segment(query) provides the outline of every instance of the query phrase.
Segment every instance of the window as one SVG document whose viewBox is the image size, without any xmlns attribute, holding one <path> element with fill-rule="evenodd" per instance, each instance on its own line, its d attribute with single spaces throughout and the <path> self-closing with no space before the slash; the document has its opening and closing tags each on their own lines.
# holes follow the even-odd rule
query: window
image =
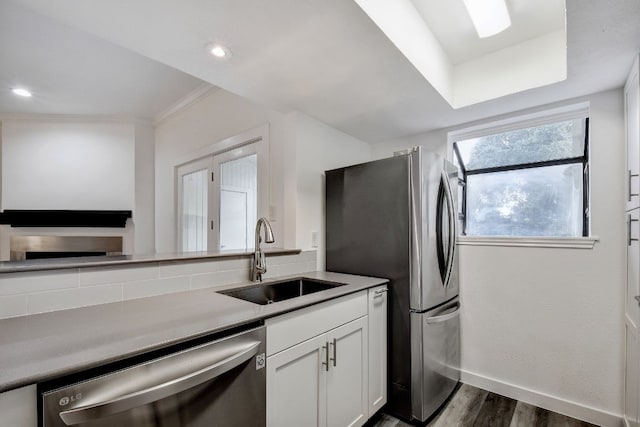
<svg viewBox="0 0 640 427">
<path fill-rule="evenodd" d="M 560 116 L 556 114 L 522 120 L 513 120 L 507 125 L 490 125 L 485 128 L 451 134 L 453 156 L 458 165 L 460 180 L 460 212 L 463 234 L 470 236 L 566 237 L 589 236 L 589 221 L 588 186 L 589 182 L 588 133 L 589 121 L 586 110 Z"/>
<path fill-rule="evenodd" d="M 183 252 L 219 250 L 245 250 L 252 249 L 254 244 L 254 229 L 258 217 L 267 215 L 268 187 L 268 128 L 265 127 L 243 133 L 217 143 L 196 154 L 194 159 L 182 162 L 175 166 L 177 195 L 176 199 L 177 222 L 177 248 Z"/>
</svg>

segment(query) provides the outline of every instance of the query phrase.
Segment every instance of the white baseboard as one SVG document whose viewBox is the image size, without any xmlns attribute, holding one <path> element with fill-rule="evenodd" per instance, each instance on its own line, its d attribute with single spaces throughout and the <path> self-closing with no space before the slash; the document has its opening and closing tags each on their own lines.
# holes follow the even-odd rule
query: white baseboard
<svg viewBox="0 0 640 427">
<path fill-rule="evenodd" d="M 619 415 L 585 406 L 580 404 L 542 393 L 527 389 L 469 372 L 463 370 L 461 373 L 461 382 L 498 394 L 568 416 L 601 426 L 610 427 L 624 427 L 626 424 L 623 418 Z"/>
</svg>

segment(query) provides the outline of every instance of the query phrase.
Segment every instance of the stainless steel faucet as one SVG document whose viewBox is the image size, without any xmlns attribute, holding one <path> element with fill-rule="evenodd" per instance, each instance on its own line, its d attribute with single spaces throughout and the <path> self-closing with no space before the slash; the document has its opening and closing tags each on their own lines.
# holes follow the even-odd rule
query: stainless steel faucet
<svg viewBox="0 0 640 427">
<path fill-rule="evenodd" d="M 264 238 L 266 243 L 272 243 L 275 241 L 272 229 L 270 224 L 266 218 L 262 217 L 257 222 L 255 232 L 255 245 L 254 260 L 252 268 L 251 279 L 253 281 L 262 281 L 262 275 L 267 272 L 267 269 L 265 256 L 260 247 L 262 239 L 260 235 L 260 230 L 263 225 L 264 227 Z"/>
</svg>

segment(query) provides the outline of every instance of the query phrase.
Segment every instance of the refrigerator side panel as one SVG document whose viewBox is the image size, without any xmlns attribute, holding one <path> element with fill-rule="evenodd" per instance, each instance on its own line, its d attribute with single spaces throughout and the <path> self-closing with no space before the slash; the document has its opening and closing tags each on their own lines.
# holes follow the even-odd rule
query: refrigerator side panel
<svg viewBox="0 0 640 427">
<path fill-rule="evenodd" d="M 411 414 L 411 355 L 409 301 L 409 160 L 408 156 L 400 156 L 326 172 L 326 269 L 330 271 L 389 278 L 389 374 L 388 411 L 402 418 L 409 419 Z"/>
</svg>

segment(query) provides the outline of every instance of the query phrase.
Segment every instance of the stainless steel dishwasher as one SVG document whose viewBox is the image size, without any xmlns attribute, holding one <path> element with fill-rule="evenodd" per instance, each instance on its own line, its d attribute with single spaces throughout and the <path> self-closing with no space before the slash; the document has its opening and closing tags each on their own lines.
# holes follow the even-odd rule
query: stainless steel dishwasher
<svg viewBox="0 0 640 427">
<path fill-rule="evenodd" d="M 39 424 L 43 427 L 75 426 L 94 427 L 112 426 L 121 427 L 188 427 L 235 426 L 266 426 L 266 384 L 265 363 L 266 335 L 264 325 L 221 337 L 215 336 L 211 342 L 200 343 L 186 349 L 184 344 L 176 352 L 159 356 L 140 362 L 138 357 L 132 365 L 123 367 L 117 366 L 111 371 L 92 370 L 92 375 L 78 379 L 77 375 L 62 379 L 68 384 L 60 384 L 61 379 L 40 385 Z"/>
</svg>

